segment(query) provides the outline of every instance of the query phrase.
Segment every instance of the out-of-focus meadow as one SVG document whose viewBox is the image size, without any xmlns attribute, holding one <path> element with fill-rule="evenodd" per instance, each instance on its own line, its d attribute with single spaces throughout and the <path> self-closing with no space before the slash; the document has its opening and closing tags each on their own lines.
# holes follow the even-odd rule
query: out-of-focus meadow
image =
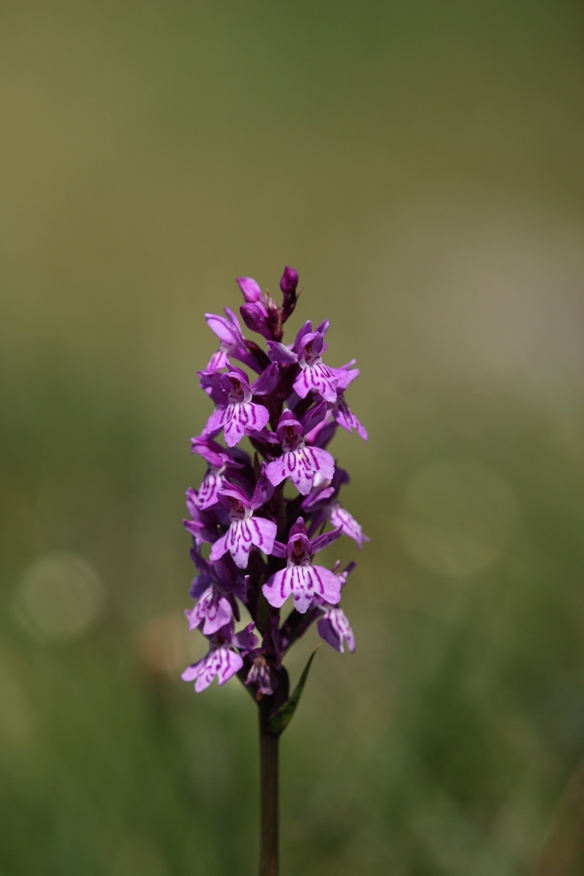
<svg viewBox="0 0 584 876">
<path fill-rule="evenodd" d="M 257 748 L 254 706 L 236 680 L 198 696 L 178 676 L 202 647 L 183 619 L 192 572 L 182 520 L 184 490 L 204 473 L 188 446 L 211 410 L 195 378 L 216 347 L 202 314 L 242 303 L 234 277 L 249 274 L 274 292 L 285 263 L 298 269 L 304 290 L 292 328 L 330 317 L 328 363 L 338 365 L 355 355 L 362 370 L 348 400 L 371 434 L 368 445 L 343 433 L 335 442 L 336 456 L 353 474 L 344 501 L 370 537 L 343 598 L 358 641 L 354 657 L 321 647 L 303 701 L 282 743 L 282 874 L 353 876 L 575 876 L 584 872 L 584 294 L 584 68 L 581 5 L 572 0 L 352 3 L 134 2 L 31 2 L 0 8 L 1 161 L 0 344 L 1 370 L 0 875 L 10 876 L 248 876 L 256 871 Z M 317 640 L 313 631 L 289 663 L 294 681 Z M 352 542 L 328 555 L 353 556 Z"/>
</svg>

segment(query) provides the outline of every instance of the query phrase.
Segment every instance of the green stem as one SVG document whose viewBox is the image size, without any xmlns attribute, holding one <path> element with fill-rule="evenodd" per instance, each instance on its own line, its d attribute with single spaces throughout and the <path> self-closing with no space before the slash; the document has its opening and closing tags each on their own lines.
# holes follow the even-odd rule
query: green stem
<svg viewBox="0 0 584 876">
<path fill-rule="evenodd" d="M 279 736 L 269 732 L 269 718 L 270 698 L 266 697 L 259 704 L 260 766 L 261 815 L 260 820 L 260 859 L 259 876 L 278 876 L 278 831 L 279 825 L 278 802 L 278 756 Z"/>
</svg>

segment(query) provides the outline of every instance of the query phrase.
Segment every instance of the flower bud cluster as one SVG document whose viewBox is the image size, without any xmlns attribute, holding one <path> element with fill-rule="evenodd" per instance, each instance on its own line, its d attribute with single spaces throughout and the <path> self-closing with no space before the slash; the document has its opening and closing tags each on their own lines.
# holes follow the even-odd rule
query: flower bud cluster
<svg viewBox="0 0 584 876">
<path fill-rule="evenodd" d="M 340 488 L 350 480 L 327 448 L 339 426 L 367 440 L 367 433 L 345 401 L 344 393 L 359 373 L 353 361 L 337 369 L 324 364 L 328 320 L 313 329 L 310 320 L 303 325 L 291 346 L 282 343 L 284 324 L 294 310 L 299 296 L 297 271 L 286 266 L 280 284 L 283 299 L 280 306 L 250 278 L 237 279 L 245 301 L 239 310 L 245 326 L 265 339 L 265 347 L 244 337 L 237 316 L 226 307 L 223 315 L 206 314 L 206 322 L 219 341 L 219 348 L 199 376 L 201 386 L 215 407 L 202 433 L 192 439 L 192 452 L 202 457 L 208 466 L 199 490 L 187 490 L 188 519 L 183 524 L 192 537 L 191 557 L 198 572 L 189 591 L 196 604 L 185 612 L 191 630 L 199 629 L 209 642 L 209 652 L 203 659 L 187 668 L 181 677 L 194 682 L 197 693 L 208 687 L 216 675 L 221 685 L 237 674 L 257 700 L 273 695 L 275 706 L 286 701 L 289 691 L 288 674 L 281 663 L 287 650 L 315 621 L 321 638 L 340 651 L 356 648 L 351 627 L 339 604 L 343 587 L 354 564 L 339 572 L 339 563 L 330 569 L 318 563 L 317 553 L 343 535 L 351 537 L 360 549 L 366 537 L 360 526 L 339 501 Z M 240 605 L 244 605 L 253 621 L 236 633 L 236 623 L 240 621 Z M 291 597 L 294 607 L 283 621 L 280 611 Z M 254 455 L 239 446 L 245 438 Z"/>
</svg>

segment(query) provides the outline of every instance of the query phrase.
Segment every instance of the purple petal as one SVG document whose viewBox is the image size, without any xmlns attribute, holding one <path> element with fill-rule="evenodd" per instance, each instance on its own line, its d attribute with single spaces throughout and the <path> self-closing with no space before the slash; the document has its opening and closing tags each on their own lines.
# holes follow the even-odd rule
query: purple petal
<svg viewBox="0 0 584 876">
<path fill-rule="evenodd" d="M 226 543 L 235 563 L 238 568 L 245 569 L 248 563 L 249 555 L 252 545 L 252 532 L 247 519 L 233 521 L 226 536 Z"/>
<path fill-rule="evenodd" d="M 209 470 L 206 474 L 201 484 L 197 497 L 197 505 L 201 510 L 205 510 L 218 503 L 217 492 L 222 483 L 222 476 L 216 474 Z"/>
<path fill-rule="evenodd" d="M 338 387 L 339 391 L 344 391 L 359 375 L 361 371 L 357 368 L 351 369 L 350 366 L 354 364 L 356 360 L 354 359 L 350 361 L 350 362 L 338 369 L 333 369 L 338 378 Z"/>
<path fill-rule="evenodd" d="M 249 302 L 256 302 L 262 298 L 262 290 L 256 281 L 249 277 L 242 277 L 235 279 L 240 288 L 246 301 Z"/>
<path fill-rule="evenodd" d="M 267 317 L 265 307 L 261 304 L 248 303 L 241 306 L 240 311 L 242 319 L 247 328 L 254 332 L 261 334 L 265 339 L 272 339 L 273 333 L 267 322 Z"/>
<path fill-rule="evenodd" d="M 335 605 L 339 603 L 341 596 L 341 581 L 333 572 L 321 566 L 307 566 L 311 580 L 313 592 L 321 596 L 328 602 Z"/>
<path fill-rule="evenodd" d="M 197 436 L 191 439 L 191 452 L 201 455 L 210 466 L 220 468 L 228 458 L 220 445 L 210 439 L 203 439 Z"/>
<path fill-rule="evenodd" d="M 250 505 L 254 510 L 267 503 L 273 495 L 274 486 L 266 475 L 266 465 L 263 463 L 261 474 L 256 484 L 252 498 L 250 501 Z"/>
<path fill-rule="evenodd" d="M 269 419 L 269 413 L 266 407 L 262 405 L 248 402 L 237 404 L 230 404 L 226 410 L 224 431 L 226 443 L 231 447 L 235 446 L 244 434 L 248 434 L 253 431 L 258 431 L 264 428 Z"/>
<path fill-rule="evenodd" d="M 325 419 L 329 408 L 326 402 L 323 400 L 308 411 L 301 419 L 301 425 L 305 436 L 309 432 Z"/>
<path fill-rule="evenodd" d="M 272 548 L 271 555 L 282 558 L 286 557 L 287 553 L 287 546 L 280 542 L 275 539 Z"/>
<path fill-rule="evenodd" d="M 247 522 L 252 532 L 252 540 L 255 545 L 267 555 L 271 555 L 277 530 L 277 524 L 264 518 L 258 517 L 252 517 Z"/>
<path fill-rule="evenodd" d="M 200 675 L 203 670 L 206 659 L 206 657 L 196 663 L 191 665 L 185 669 L 181 676 L 182 680 L 189 682 L 195 680 Z"/>
<path fill-rule="evenodd" d="M 349 651 L 354 652 L 355 648 L 355 639 L 350 625 L 342 609 L 336 608 L 328 607 L 324 617 L 319 620 L 317 625 L 320 636 L 334 648 L 342 653 L 344 652 L 344 641 L 346 641 Z"/>
<path fill-rule="evenodd" d="M 337 524 L 337 528 L 333 530 L 316 537 L 311 543 L 311 550 L 313 555 L 331 544 L 338 539 L 343 532 L 343 530 L 341 526 Z"/>
<path fill-rule="evenodd" d="M 266 474 L 275 487 L 286 477 L 290 478 L 302 495 L 307 495 L 311 490 L 315 474 L 319 473 L 327 480 L 332 479 L 334 472 L 334 457 L 324 449 L 305 446 L 293 451 L 285 453 L 277 460 L 267 465 Z"/>
<path fill-rule="evenodd" d="M 286 346 L 279 342 L 267 340 L 267 344 L 269 356 L 273 363 L 275 362 L 286 365 L 295 364 L 298 360 L 298 356 Z"/>
<path fill-rule="evenodd" d="M 292 574 L 292 583 L 291 587 L 294 605 L 295 609 L 300 613 L 305 614 L 311 605 L 314 593 L 314 584 L 313 567 L 306 565 L 302 566 L 294 566 L 288 567 Z"/>
<path fill-rule="evenodd" d="M 229 360 L 227 355 L 223 350 L 219 350 L 212 355 L 205 369 L 205 371 L 210 373 L 223 371 L 221 370 L 229 366 Z"/>
<path fill-rule="evenodd" d="M 306 447 L 305 449 L 310 452 L 312 458 L 316 460 L 315 465 L 315 472 L 319 473 L 325 480 L 329 481 L 333 479 L 335 468 L 335 464 L 333 456 L 327 451 L 318 447 Z"/>
<path fill-rule="evenodd" d="M 231 621 L 233 612 L 229 601 L 219 593 L 216 588 L 210 587 L 202 596 L 195 607 L 191 610 L 184 612 L 189 622 L 189 629 L 192 630 L 198 627 L 204 620 L 203 634 L 209 637 Z"/>
<path fill-rule="evenodd" d="M 343 533 L 354 539 L 361 550 L 363 540 L 367 541 L 371 540 L 362 532 L 362 528 L 347 510 L 342 507 L 339 503 L 335 503 L 331 511 L 330 518 L 331 524 L 336 527 L 340 527 Z"/>
<path fill-rule="evenodd" d="M 212 545 L 210 556 L 210 560 L 214 561 L 218 560 L 228 551 L 227 537 L 229 532 L 222 536 Z"/>
<path fill-rule="evenodd" d="M 235 645 L 243 651 L 251 650 L 257 646 L 258 640 L 253 632 L 254 626 L 253 621 L 233 637 L 232 642 Z"/>
<path fill-rule="evenodd" d="M 331 368 L 321 362 L 304 367 L 304 368 L 294 382 L 293 387 L 296 392 L 301 398 L 305 398 L 311 390 L 319 395 L 328 402 L 333 403 L 337 401 L 337 389 L 338 379 Z"/>
<path fill-rule="evenodd" d="M 348 432 L 356 431 L 363 440 L 368 441 L 368 436 L 367 432 L 358 419 L 343 399 L 339 399 L 338 403 L 334 408 L 332 413 L 335 421 Z"/>
<path fill-rule="evenodd" d="M 223 685 L 241 669 L 243 665 L 243 659 L 239 654 L 228 648 L 224 647 L 218 649 L 215 656 L 216 668 L 216 672 L 219 685 Z"/>
<path fill-rule="evenodd" d="M 255 395 L 266 395 L 274 391 L 278 381 L 279 371 L 279 366 L 277 362 L 272 362 L 251 386 L 250 388 L 254 396 Z"/>
<path fill-rule="evenodd" d="M 226 408 L 216 408 L 209 418 L 207 424 L 203 430 L 202 435 L 203 438 L 210 438 L 217 434 L 224 427 L 226 415 Z"/>
<path fill-rule="evenodd" d="M 209 327 L 222 343 L 229 345 L 241 343 L 243 340 L 239 326 L 235 318 L 231 319 L 214 314 L 205 314 L 206 321 Z M 235 315 L 231 314 L 232 318 Z"/>
<path fill-rule="evenodd" d="M 303 340 L 307 334 L 312 333 L 312 324 L 309 319 L 302 327 L 297 334 L 293 347 L 294 353 L 300 353 L 303 348 Z"/>
<path fill-rule="evenodd" d="M 276 608 L 280 608 L 284 603 L 292 591 L 293 575 L 293 569 L 298 567 L 288 567 L 273 574 L 268 581 L 262 587 L 263 594 L 270 605 Z"/>
</svg>

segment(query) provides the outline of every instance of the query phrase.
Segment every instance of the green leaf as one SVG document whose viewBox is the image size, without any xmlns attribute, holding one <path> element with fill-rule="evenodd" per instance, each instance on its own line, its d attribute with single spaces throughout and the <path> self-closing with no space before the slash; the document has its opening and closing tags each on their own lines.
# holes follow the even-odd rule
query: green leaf
<svg viewBox="0 0 584 876">
<path fill-rule="evenodd" d="M 319 645 L 311 655 L 290 698 L 278 709 L 270 719 L 269 726 L 271 732 L 278 737 L 286 728 L 290 722 L 298 705 L 306 683 L 312 662 L 321 645 Z"/>
</svg>

